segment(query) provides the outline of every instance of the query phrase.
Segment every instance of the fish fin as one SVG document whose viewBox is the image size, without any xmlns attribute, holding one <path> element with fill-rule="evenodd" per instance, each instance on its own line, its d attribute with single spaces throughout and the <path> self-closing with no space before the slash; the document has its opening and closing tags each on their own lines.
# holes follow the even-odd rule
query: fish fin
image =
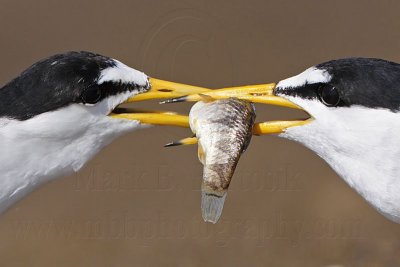
<svg viewBox="0 0 400 267">
<path fill-rule="evenodd" d="M 203 148 L 200 142 L 198 144 L 198 158 L 200 162 L 204 165 L 205 165 L 205 156 L 206 156 Z"/>
<path fill-rule="evenodd" d="M 224 192 L 222 196 L 220 196 L 216 194 L 209 193 L 202 190 L 201 204 L 202 216 L 204 221 L 206 222 L 210 222 L 214 224 L 218 221 L 222 213 L 223 208 L 227 193 L 228 192 Z"/>
</svg>

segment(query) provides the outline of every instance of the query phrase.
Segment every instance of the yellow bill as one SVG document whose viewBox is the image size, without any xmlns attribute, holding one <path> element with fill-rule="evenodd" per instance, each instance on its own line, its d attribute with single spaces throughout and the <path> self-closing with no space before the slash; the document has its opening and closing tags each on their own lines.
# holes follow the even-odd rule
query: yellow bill
<svg viewBox="0 0 400 267">
<path fill-rule="evenodd" d="M 310 123 L 312 119 L 307 119 L 309 120 L 304 120 L 282 121 L 272 121 L 268 122 L 256 123 L 253 128 L 253 133 L 254 135 L 277 134 L 284 133 L 289 127 L 293 127 L 300 126 Z M 177 146 L 184 145 L 190 145 L 197 144 L 198 141 L 196 137 L 188 137 L 183 139 L 166 144 L 165 147 Z"/>
<path fill-rule="evenodd" d="M 191 94 L 205 93 L 212 90 L 206 88 L 189 85 L 178 83 L 162 80 L 154 78 L 149 78 L 150 90 L 144 93 L 139 94 L 127 100 L 126 103 L 136 102 L 141 101 L 157 99 L 173 98 Z"/>
<path fill-rule="evenodd" d="M 176 114 L 171 112 L 172 113 L 155 113 L 149 112 L 147 113 L 126 113 L 114 114 L 110 114 L 111 117 L 116 118 L 122 119 L 135 120 L 139 121 L 144 124 L 160 125 L 169 126 L 175 126 L 189 128 L 189 120 L 188 116 Z"/>
<path fill-rule="evenodd" d="M 150 100 L 180 97 L 185 95 L 203 93 L 211 91 L 210 89 L 201 87 L 167 81 L 154 78 L 149 78 L 150 89 L 143 93 L 138 94 L 128 99 L 124 103 L 129 103 Z M 144 124 L 165 125 L 185 127 L 189 127 L 187 116 L 179 115 L 173 112 L 163 111 L 154 111 L 136 110 L 132 112 L 126 112 L 123 110 L 117 108 L 114 112 L 108 115 L 113 118 L 120 119 L 137 120 Z"/>
<path fill-rule="evenodd" d="M 220 99 L 235 98 L 249 101 L 255 103 L 267 104 L 297 109 L 302 109 L 293 103 L 281 97 L 274 95 L 273 91 L 275 87 L 275 83 L 264 84 L 225 88 L 212 90 L 213 89 L 177 83 L 153 78 L 149 78 L 150 88 L 147 92 L 136 95 L 125 102 L 126 103 L 158 99 L 170 99 L 161 103 L 169 103 L 189 101 L 212 101 Z M 145 124 L 175 126 L 189 128 L 189 120 L 188 116 L 166 111 L 139 111 L 141 112 L 128 113 L 110 114 L 111 117 L 122 119 L 137 120 Z M 278 134 L 284 132 L 287 128 L 304 125 L 310 122 L 311 118 L 307 120 L 289 121 L 274 121 L 258 123 L 254 124 L 253 133 L 256 135 L 271 134 Z M 189 137 L 168 145 L 169 146 L 176 145 L 195 144 L 197 141 L 195 137 Z"/>
<path fill-rule="evenodd" d="M 208 101 L 218 100 L 219 99 L 236 98 L 249 101 L 255 103 L 261 103 L 298 109 L 302 109 L 290 101 L 283 98 L 273 95 L 273 90 L 276 84 L 274 82 L 269 84 L 253 85 L 238 87 L 223 88 L 221 89 L 205 91 L 198 93 L 184 96 L 167 100 L 162 102 L 163 103 L 187 102 Z"/>
</svg>

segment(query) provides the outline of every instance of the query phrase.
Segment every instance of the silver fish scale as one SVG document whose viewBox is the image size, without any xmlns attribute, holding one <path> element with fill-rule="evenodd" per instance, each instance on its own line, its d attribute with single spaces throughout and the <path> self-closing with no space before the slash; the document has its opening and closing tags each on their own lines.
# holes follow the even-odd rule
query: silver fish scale
<svg viewBox="0 0 400 267">
<path fill-rule="evenodd" d="M 255 112 L 254 105 L 247 101 L 232 98 L 210 102 L 198 102 L 192 108 L 189 115 L 191 129 L 196 135 L 198 139 L 199 151 L 199 158 L 204 166 L 203 170 L 202 199 L 201 205 L 204 220 L 215 223 L 220 217 L 228 188 L 238 161 L 241 155 L 249 145 L 252 135 L 252 130 L 256 116 Z"/>
<path fill-rule="evenodd" d="M 196 103 L 192 108 L 190 112 L 190 125 L 192 130 L 196 135 L 199 140 L 199 143 L 207 154 L 204 164 L 214 164 L 218 163 L 222 164 L 227 163 L 245 151 L 250 142 L 252 134 L 252 129 L 256 115 L 253 104 L 249 102 L 232 98 L 205 103 L 201 102 Z"/>
</svg>

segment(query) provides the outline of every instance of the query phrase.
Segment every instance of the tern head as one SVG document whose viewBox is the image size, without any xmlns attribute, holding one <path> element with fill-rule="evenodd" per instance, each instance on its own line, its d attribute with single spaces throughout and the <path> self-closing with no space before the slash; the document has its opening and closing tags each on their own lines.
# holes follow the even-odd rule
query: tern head
<svg viewBox="0 0 400 267">
<path fill-rule="evenodd" d="M 88 52 L 70 52 L 49 57 L 38 62 L 28 68 L 16 78 L 0 88 L 0 126 L 33 124 L 38 127 L 30 127 L 29 134 L 43 138 L 62 139 L 76 132 L 89 130 L 93 124 L 106 122 L 114 125 L 113 129 L 104 129 L 105 132 L 110 131 L 118 132 L 134 128 L 140 122 L 168 125 L 177 125 L 176 118 L 169 112 L 149 112 L 122 114 L 120 110 L 116 109 L 120 104 L 159 98 L 165 98 L 199 92 L 207 89 L 150 78 L 142 72 L 129 67 L 117 60 L 97 54 Z M 14 134 L 20 132 L 15 130 Z"/>
<path fill-rule="evenodd" d="M 130 68 L 118 61 L 107 57 L 87 52 L 71 52 L 63 54 L 56 55 L 40 61 L 30 67 L 19 76 L 3 87 L 0 92 L 4 104 L 0 108 L 0 117 L 23 121 L 50 112 L 58 112 L 75 105 L 95 114 L 108 115 L 114 107 L 132 95 L 147 91 L 150 87 L 148 77 L 143 73 Z"/>
<path fill-rule="evenodd" d="M 170 124 L 170 118 L 163 113 L 121 114 L 112 113 L 118 106 L 123 103 L 184 94 L 192 91 L 196 92 L 197 88 L 151 78 L 141 72 L 129 67 L 117 60 L 104 56 L 88 52 L 70 52 L 49 57 L 34 64 L 13 80 L 0 88 L 0 115 L 1 135 L 10 138 L 16 138 L 19 134 L 24 135 L 23 139 L 36 137 L 44 141 L 65 140 L 69 138 L 79 138 L 87 134 L 92 136 L 95 127 L 98 137 L 108 138 L 133 129 L 139 126 L 137 115 L 144 120 L 151 115 L 152 121 L 162 120 L 162 124 Z M 92 137 L 94 143 L 101 144 L 100 139 Z M 5 133 L 6 129 L 11 129 L 12 126 L 12 131 Z M 136 98 L 137 94 L 141 94 L 141 98 Z"/>
<path fill-rule="evenodd" d="M 342 178 L 380 212 L 390 219 L 400 223 L 400 168 L 397 161 L 400 156 L 400 113 L 400 64 L 379 59 L 361 58 L 349 58 L 330 61 L 309 68 L 297 75 L 274 84 L 269 84 L 245 86 L 238 88 L 227 88 L 210 92 L 180 97 L 167 102 L 192 101 L 222 99 L 230 97 L 235 97 L 257 103 L 269 104 L 299 109 L 305 111 L 309 116 L 307 120 L 287 121 L 275 121 L 256 123 L 253 128 L 253 134 L 273 134 L 299 142 L 315 152 L 329 164 Z M 194 140 L 187 138 L 168 145 L 194 144 Z"/>
<path fill-rule="evenodd" d="M 350 58 L 326 62 L 312 67 L 297 75 L 279 82 L 273 91 L 275 95 L 290 101 L 308 113 L 312 117 L 305 123 L 284 129 L 279 136 L 300 142 L 323 158 L 344 180 L 384 215 L 395 221 L 400 222 L 400 168 L 397 162 L 400 155 L 400 116 L 398 112 L 400 107 L 400 65 L 395 63 L 379 59 L 359 58 Z"/>
<path fill-rule="evenodd" d="M 4 199 L 10 200 L 44 181 L 78 170 L 103 147 L 122 134 L 144 126 L 144 123 L 175 125 L 185 122 L 177 115 L 166 112 L 121 113 L 117 108 L 120 104 L 151 99 L 179 96 L 202 91 L 202 88 L 155 79 L 112 58 L 88 52 L 69 52 L 52 56 L 36 63 L 27 69 L 16 78 L 0 88 L 0 185 L 0 211 Z"/>
</svg>

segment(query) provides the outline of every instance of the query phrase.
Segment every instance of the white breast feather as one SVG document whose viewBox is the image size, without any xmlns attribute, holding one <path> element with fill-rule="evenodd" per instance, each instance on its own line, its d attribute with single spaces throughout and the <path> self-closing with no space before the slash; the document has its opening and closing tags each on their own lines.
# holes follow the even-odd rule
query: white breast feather
<svg viewBox="0 0 400 267">
<path fill-rule="evenodd" d="M 280 136 L 300 142 L 315 152 L 322 158 L 352 187 L 383 214 L 396 222 L 400 222 L 400 166 L 398 162 L 400 158 L 400 114 L 384 109 L 375 109 L 358 106 L 335 108 L 328 108 L 318 101 L 312 101 L 294 97 L 289 97 L 288 99 L 301 106 L 311 114 L 316 120 L 304 126 L 290 128 Z"/>
<path fill-rule="evenodd" d="M 16 201 L 40 185 L 52 179 L 64 176 L 77 171 L 88 161 L 105 146 L 124 133 L 147 126 L 142 125 L 137 121 L 115 119 L 105 116 L 114 107 L 133 93 L 127 93 L 108 98 L 95 106 L 86 106 L 78 104 L 73 104 L 55 111 L 42 114 L 25 121 L 18 121 L 6 119 L 0 119 L 0 213 Z"/>
</svg>

